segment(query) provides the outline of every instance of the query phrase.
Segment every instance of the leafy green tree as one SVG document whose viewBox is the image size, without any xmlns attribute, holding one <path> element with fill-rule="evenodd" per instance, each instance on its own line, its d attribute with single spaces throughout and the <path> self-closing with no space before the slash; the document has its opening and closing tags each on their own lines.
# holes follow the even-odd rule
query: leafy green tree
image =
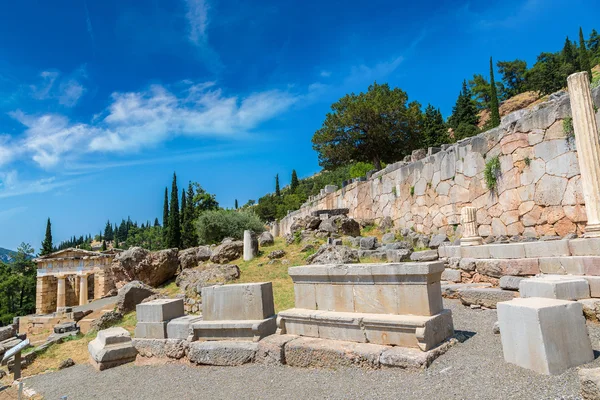
<svg viewBox="0 0 600 400">
<path fill-rule="evenodd" d="M 460 136 L 478 131 L 477 126 L 479 119 L 477 109 L 475 103 L 472 99 L 472 94 L 465 80 L 463 82 L 462 89 L 458 97 L 451 116 L 448 119 L 448 125 L 454 129 L 454 136 L 456 140 L 460 140 Z M 456 132 L 459 128 L 460 126 L 460 135 Z M 473 126 L 475 129 L 468 127 L 466 126 Z"/>
<path fill-rule="evenodd" d="M 494 76 L 493 63 L 492 57 L 490 57 L 490 110 L 491 116 L 490 123 L 492 128 L 496 127 L 500 125 L 500 121 L 499 104 L 496 88 Z"/>
<path fill-rule="evenodd" d="M 299 185 L 299 182 L 296 170 L 292 170 L 290 188 L 292 192 L 295 192 Z"/>
<path fill-rule="evenodd" d="M 226 237 L 231 237 L 235 239 L 242 239 L 244 230 L 251 230 L 257 233 L 264 231 L 264 225 L 260 220 L 256 214 L 246 211 L 221 210 L 206 211 L 201 214 L 196 222 L 196 226 L 199 239 L 201 244 L 213 244 L 221 242 Z"/>
<path fill-rule="evenodd" d="M 280 196 L 281 194 L 279 180 L 278 173 L 275 178 L 275 192 L 276 196 Z"/>
<path fill-rule="evenodd" d="M 355 179 L 353 178 L 358 178 L 365 177 L 367 173 L 373 170 L 374 170 L 374 168 L 373 164 L 366 162 L 357 162 L 351 166 L 349 171 L 350 173 L 350 178 Z"/>
<path fill-rule="evenodd" d="M 570 68 L 572 68 L 575 72 L 580 66 L 578 56 L 578 50 L 576 44 L 574 43 L 567 37 L 565 43 L 561 52 L 562 60 L 563 64 L 568 64 Z"/>
<path fill-rule="evenodd" d="M 216 200 L 216 196 L 205 191 L 200 184 L 196 182 L 192 182 L 191 185 L 193 189 L 193 198 L 192 202 L 194 211 L 194 219 L 196 219 L 202 212 L 211 210 L 215 210 L 219 209 L 219 204 Z M 189 186 L 188 188 L 188 194 L 189 192 Z"/>
<path fill-rule="evenodd" d="M 583 32 L 580 26 L 579 35 L 579 71 L 587 71 L 589 75 L 590 83 L 593 76 L 592 74 L 590 58 L 588 51 L 586 47 L 586 43 Z"/>
<path fill-rule="evenodd" d="M 441 111 L 435 108 L 429 103 L 425 110 L 423 125 L 423 145 L 426 147 L 436 147 L 449 142 L 448 129 L 444 121 Z"/>
<path fill-rule="evenodd" d="M 139 246 L 152 251 L 161 250 L 167 248 L 163 238 L 162 232 L 162 228 L 159 226 L 153 226 L 145 229 L 136 228 L 134 227 L 131 231 L 129 236 L 126 242 L 127 247 Z"/>
<path fill-rule="evenodd" d="M 49 217 L 47 220 L 47 224 L 46 228 L 45 237 L 42 243 L 40 255 L 44 256 L 45 255 L 51 254 L 53 251 L 53 242 L 51 228 L 51 222 Z"/>
<path fill-rule="evenodd" d="M 561 72 L 562 60 L 561 61 L 562 56 L 554 53 L 541 53 L 538 57 L 536 62 L 532 68 L 527 71 L 526 77 L 529 88 L 537 92 L 541 95 L 550 94 L 559 90 L 566 84 L 565 80 L 566 76 Z"/>
<path fill-rule="evenodd" d="M 169 208 L 170 213 L 168 226 L 167 245 L 170 248 L 179 248 L 181 245 L 181 229 L 179 211 L 178 189 L 177 184 L 177 180 L 176 173 L 174 173 L 173 176 L 170 201 Z"/>
<path fill-rule="evenodd" d="M 594 29 L 591 30 L 590 36 L 588 40 L 588 48 L 590 53 L 590 57 L 593 65 L 600 63 L 600 34 Z"/>
<path fill-rule="evenodd" d="M 490 91 L 490 84 L 484 76 L 480 74 L 474 74 L 473 78 L 468 82 L 471 93 L 476 105 L 477 109 L 480 110 L 489 109 L 490 107 L 491 94 Z"/>
<path fill-rule="evenodd" d="M 498 71 L 502 76 L 502 81 L 504 85 L 504 90 L 503 97 L 508 98 L 524 92 L 526 91 L 526 81 L 525 76 L 527 69 L 527 62 L 517 59 L 512 61 L 501 61 L 497 62 Z"/>
<path fill-rule="evenodd" d="M 399 88 L 391 89 L 388 84 L 379 85 L 375 82 L 366 93 L 352 94 L 346 95 L 331 106 L 331 112 L 327 114 L 322 126 L 314 135 L 312 139 L 313 147 L 318 154 L 320 165 L 329 171 L 355 161 L 371 162 L 377 169 L 381 169 L 382 162 L 395 162 L 418 147 L 420 143 L 420 126 L 422 121 L 420 105 L 415 102 L 409 104 L 407 94 Z"/>
<path fill-rule="evenodd" d="M 474 136 L 478 134 L 479 130 L 477 126 L 466 123 L 461 123 L 454 131 L 454 139 L 457 141 L 461 140 L 465 138 Z"/>
</svg>

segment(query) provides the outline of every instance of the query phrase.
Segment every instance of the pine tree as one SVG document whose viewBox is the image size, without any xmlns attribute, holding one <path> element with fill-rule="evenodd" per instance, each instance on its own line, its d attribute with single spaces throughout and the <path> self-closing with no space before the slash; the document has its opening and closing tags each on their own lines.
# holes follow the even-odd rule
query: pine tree
<svg viewBox="0 0 600 400">
<path fill-rule="evenodd" d="M 235 201 L 234 206 L 236 210 L 239 208 L 238 205 L 238 201 L 236 198 Z"/>
<path fill-rule="evenodd" d="M 275 178 L 275 195 L 279 197 L 281 195 L 280 188 L 278 173 Z"/>
<path fill-rule="evenodd" d="M 472 99 L 472 95 L 465 79 L 463 82 L 462 89 L 454 106 L 452 115 L 448 119 L 448 125 L 454 129 L 454 136 L 456 140 L 476 134 L 478 130 L 477 126 L 479 119 L 475 103 Z"/>
<path fill-rule="evenodd" d="M 291 181 L 290 188 L 293 194 L 295 192 L 299 185 L 299 182 L 296 171 L 294 170 L 292 170 Z"/>
<path fill-rule="evenodd" d="M 425 110 L 423 121 L 422 133 L 423 137 L 423 147 L 436 147 L 449 142 L 449 139 L 447 133 L 447 128 L 440 110 L 435 108 L 429 103 Z"/>
<path fill-rule="evenodd" d="M 113 239 L 113 235 L 114 235 L 112 227 L 112 225 L 109 220 L 108 220 L 105 227 L 104 234 L 104 239 L 109 241 Z"/>
<path fill-rule="evenodd" d="M 185 189 L 182 189 L 181 201 L 180 216 L 180 222 L 182 228 L 184 225 L 185 220 L 186 204 L 186 194 Z"/>
<path fill-rule="evenodd" d="M 51 230 L 51 223 L 50 218 L 48 218 L 47 223 L 45 235 L 45 237 L 42 243 L 42 246 L 40 255 L 44 256 L 45 255 L 51 254 L 53 251 L 53 242 Z"/>
<path fill-rule="evenodd" d="M 103 240 L 102 242 L 102 246 L 101 251 L 106 251 L 107 249 L 107 247 L 106 240 Z"/>
<path fill-rule="evenodd" d="M 158 218 L 155 218 L 154 225 L 154 227 L 159 227 L 160 225 Z"/>
<path fill-rule="evenodd" d="M 575 43 L 571 42 L 567 36 L 561 53 L 563 64 L 567 64 L 571 66 L 575 70 L 579 69 L 579 62 L 577 54 L 577 47 Z"/>
<path fill-rule="evenodd" d="M 580 26 L 579 35 L 579 71 L 588 71 L 590 82 L 592 79 L 592 73 L 590 59 L 586 46 L 586 42 L 583 33 L 582 29 Z"/>
<path fill-rule="evenodd" d="M 500 120 L 499 105 L 497 93 L 494 76 L 493 63 L 492 57 L 490 57 L 490 108 L 491 118 L 490 123 L 492 128 L 496 127 L 500 125 Z"/>
<path fill-rule="evenodd" d="M 171 197 L 169 207 L 170 213 L 169 217 L 168 230 L 168 235 L 167 244 L 169 248 L 179 248 L 181 245 L 181 229 L 179 212 L 179 208 L 178 191 L 176 174 L 174 173 L 173 177 L 171 193 Z"/>
<path fill-rule="evenodd" d="M 167 242 L 168 237 L 169 217 L 169 204 L 168 193 L 168 189 L 169 188 L 165 187 L 164 199 L 163 214 L 163 238 L 165 241 L 166 244 Z"/>
</svg>

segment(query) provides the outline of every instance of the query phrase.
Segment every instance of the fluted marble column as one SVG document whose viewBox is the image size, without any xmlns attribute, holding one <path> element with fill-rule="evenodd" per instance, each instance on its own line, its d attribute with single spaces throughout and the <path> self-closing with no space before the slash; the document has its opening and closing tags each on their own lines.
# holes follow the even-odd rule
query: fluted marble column
<svg viewBox="0 0 600 400">
<path fill-rule="evenodd" d="M 79 305 L 84 305 L 88 304 L 88 274 L 84 273 L 83 272 L 80 276 L 80 280 L 79 299 Z"/>
<path fill-rule="evenodd" d="M 477 232 L 476 213 L 476 207 L 463 207 L 461 211 L 462 236 L 461 241 L 461 246 L 470 246 L 479 245 L 483 244 L 483 239 L 479 236 Z"/>
<path fill-rule="evenodd" d="M 244 261 L 249 261 L 256 257 L 258 250 L 258 242 L 256 237 L 254 233 L 249 230 L 245 230 L 243 238 L 243 257 Z"/>
<path fill-rule="evenodd" d="M 57 312 L 60 311 L 66 307 L 66 276 L 64 275 L 58 275 L 57 278 Z"/>
<path fill-rule="evenodd" d="M 591 93 L 588 72 L 579 72 L 569 76 L 567 80 L 568 85 L 575 138 L 581 177 L 581 181 L 587 217 L 587 224 L 585 230 L 585 237 L 600 237 L 600 150 L 599 133 L 594 110 L 594 105 Z"/>
</svg>

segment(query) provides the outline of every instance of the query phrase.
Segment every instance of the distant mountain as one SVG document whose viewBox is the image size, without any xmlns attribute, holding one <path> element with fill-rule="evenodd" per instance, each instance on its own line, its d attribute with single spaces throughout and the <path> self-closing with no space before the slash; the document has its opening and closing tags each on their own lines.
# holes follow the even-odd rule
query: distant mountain
<svg viewBox="0 0 600 400">
<path fill-rule="evenodd" d="M 3 248 L 0 247 L 0 262 L 4 262 L 7 263 L 11 262 L 16 254 L 16 252 L 14 251 Z"/>
</svg>

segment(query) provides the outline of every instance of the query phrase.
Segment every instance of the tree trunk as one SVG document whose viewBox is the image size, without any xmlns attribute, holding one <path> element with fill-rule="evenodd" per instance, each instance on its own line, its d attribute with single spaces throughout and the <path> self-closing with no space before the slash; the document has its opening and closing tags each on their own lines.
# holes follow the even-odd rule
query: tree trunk
<svg viewBox="0 0 600 400">
<path fill-rule="evenodd" d="M 381 161 L 379 157 L 380 156 L 374 156 L 373 161 L 374 168 L 378 171 L 382 169 L 381 165 Z"/>
</svg>

